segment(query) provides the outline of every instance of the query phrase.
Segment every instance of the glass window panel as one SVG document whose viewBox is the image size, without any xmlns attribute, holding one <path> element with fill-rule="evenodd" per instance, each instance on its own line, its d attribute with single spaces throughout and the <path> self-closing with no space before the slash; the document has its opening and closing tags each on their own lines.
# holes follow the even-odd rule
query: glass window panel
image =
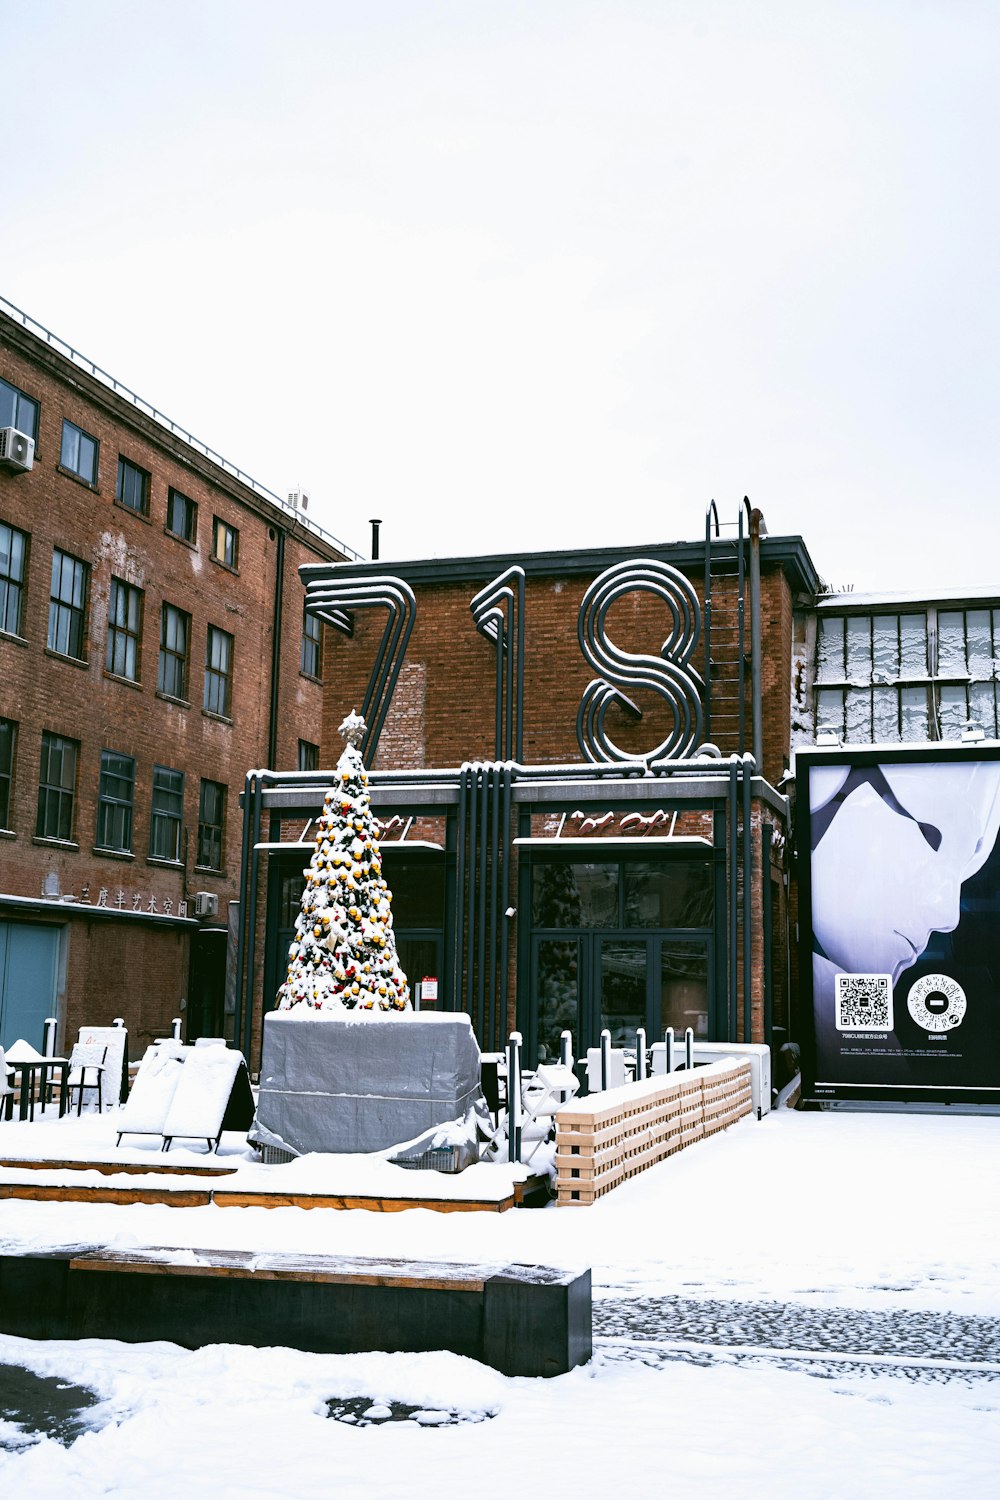
<svg viewBox="0 0 1000 1500">
<path fill-rule="evenodd" d="M 199 815 L 197 865 L 218 870 L 223 869 L 223 850 L 225 785 L 204 779 L 201 784 Z"/>
<path fill-rule="evenodd" d="M 579 965 L 577 940 L 545 939 L 539 941 L 537 947 L 537 1059 L 540 1064 L 558 1060 L 561 1031 L 569 1030 L 573 1033 L 575 1046 L 579 1043 Z"/>
<path fill-rule="evenodd" d="M 164 604 L 161 619 L 161 645 L 158 668 L 158 685 L 159 691 L 182 700 L 186 699 L 189 616 L 169 604 Z"/>
<path fill-rule="evenodd" d="M 871 617 L 848 617 L 846 626 L 847 636 L 847 647 L 846 678 L 856 684 L 868 683 L 871 679 Z"/>
<path fill-rule="evenodd" d="M 83 659 L 84 643 L 85 607 L 89 571 L 86 564 L 56 549 L 53 553 L 51 577 L 49 617 L 47 642 L 49 649 L 77 659 Z"/>
<path fill-rule="evenodd" d="M 876 616 L 872 622 L 873 681 L 885 683 L 892 682 L 898 678 L 900 665 L 899 636 L 899 616 Z"/>
<path fill-rule="evenodd" d="M 971 683 L 969 689 L 970 717 L 981 724 L 987 737 L 992 738 L 996 736 L 996 686 L 992 681 L 983 683 Z"/>
<path fill-rule="evenodd" d="M 991 678 L 993 657 L 991 626 L 991 612 L 987 610 L 967 611 L 966 620 L 967 654 L 968 670 L 973 677 L 981 680 Z"/>
<path fill-rule="evenodd" d="M 829 727 L 835 730 L 838 735 L 844 737 L 844 693 L 842 689 L 835 690 L 825 689 L 817 692 L 816 699 L 817 708 L 816 719 L 817 732 L 822 728 Z"/>
<path fill-rule="evenodd" d="M 25 552 L 25 535 L 10 526 L 0 523 L 0 630 L 17 635 L 21 633 Z"/>
<path fill-rule="evenodd" d="M 70 841 L 72 831 L 78 743 L 43 731 L 36 827 L 36 836 Z"/>
<path fill-rule="evenodd" d="M 965 644 L 964 617 L 963 612 L 941 612 L 938 616 L 938 671 L 940 675 L 961 675 L 967 671 Z"/>
<path fill-rule="evenodd" d="M 0 718 L 0 827 L 10 829 L 10 810 L 17 725 L 15 721 Z"/>
<path fill-rule="evenodd" d="M 76 472 L 79 464 L 80 440 L 81 432 L 71 424 L 64 422 L 62 432 L 61 450 L 60 461 L 62 466 Z"/>
<path fill-rule="evenodd" d="M 958 739 L 968 718 L 966 689 L 963 685 L 945 684 L 940 687 L 939 708 L 939 726 L 941 739 Z"/>
<path fill-rule="evenodd" d="M 238 530 L 217 517 L 213 517 L 213 556 L 218 560 L 233 568 L 237 567 L 238 559 Z"/>
<path fill-rule="evenodd" d="M 301 907 L 301 899 L 306 883 L 304 875 L 297 873 L 288 873 L 281 876 L 279 902 L 279 927 L 286 929 L 294 927 Z"/>
<path fill-rule="evenodd" d="M 444 926 L 445 898 L 445 867 L 443 858 L 408 857 L 403 849 L 383 850 L 386 880 L 392 893 L 393 920 L 395 928 L 422 929 L 438 929 Z"/>
<path fill-rule="evenodd" d="M 900 649 L 900 675 L 905 678 L 926 676 L 928 670 L 927 631 L 926 614 L 907 614 L 899 617 Z"/>
<path fill-rule="evenodd" d="M 299 739 L 298 744 L 298 770 L 307 772 L 317 770 L 319 763 L 319 748 L 316 744 Z"/>
<path fill-rule="evenodd" d="M 533 868 L 533 922 L 536 927 L 566 928 L 573 927 L 618 927 L 619 866 L 615 863 L 590 864 L 553 861 L 549 863 L 536 863 Z"/>
<path fill-rule="evenodd" d="M 695 1038 L 707 1039 L 709 1015 L 708 956 L 706 945 L 665 941 L 661 948 L 660 983 L 660 1034 L 669 1026 L 674 1027 L 675 1035 L 682 1037 L 688 1025 L 692 1028 Z"/>
<path fill-rule="evenodd" d="M 194 541 L 196 528 L 196 506 L 190 499 L 178 491 L 171 489 L 168 495 L 167 528 L 187 541 Z"/>
<path fill-rule="evenodd" d="M 99 847 L 125 853 L 131 852 L 135 762 L 133 758 L 108 751 L 102 751 L 97 830 L 97 843 Z"/>
<path fill-rule="evenodd" d="M 713 917 L 713 882 L 711 865 L 693 861 L 666 863 L 625 863 L 623 867 L 625 895 L 625 926 L 652 928 L 711 926 Z"/>
<path fill-rule="evenodd" d="M 228 716 L 230 710 L 231 690 L 231 667 L 232 637 L 210 624 L 208 628 L 203 706 L 207 711 L 223 716 Z"/>
<path fill-rule="evenodd" d="M 31 436 L 37 444 L 38 435 L 38 424 L 40 408 L 37 402 L 19 392 L 15 420 L 15 425 L 19 431 L 25 432 Z"/>
<path fill-rule="evenodd" d="M 179 859 L 183 804 L 183 772 L 160 766 L 154 766 L 152 793 L 150 839 L 150 857 L 175 861 Z"/>
<path fill-rule="evenodd" d="M 830 616 L 822 614 L 818 617 L 817 653 L 817 681 L 843 681 L 845 676 L 844 635 L 844 619 L 840 616 Z"/>
<path fill-rule="evenodd" d="M 63 424 L 60 454 L 60 464 L 92 485 L 96 483 L 98 446 L 96 441 L 73 424 L 64 420 Z"/>
<path fill-rule="evenodd" d="M 894 687 L 875 687 L 873 691 L 873 739 L 878 743 L 899 741 L 898 702 L 898 690 Z"/>
<path fill-rule="evenodd" d="M 646 1025 L 647 961 L 647 944 L 643 941 L 607 941 L 600 943 L 600 973 L 599 1026 L 610 1030 L 612 1046 L 634 1045 L 636 1028 Z"/>
<path fill-rule="evenodd" d="M 29 434 L 37 443 L 39 406 L 37 402 L 27 396 L 16 387 L 0 378 L 0 427 L 14 426 L 18 431 Z"/>
<path fill-rule="evenodd" d="M 872 741 L 871 697 L 870 690 L 865 688 L 851 688 L 845 692 L 845 739 L 853 743 Z"/>
<path fill-rule="evenodd" d="M 924 687 L 917 688 L 904 688 L 900 690 L 901 739 L 906 742 L 927 740 L 929 736 L 928 690 Z"/>
</svg>

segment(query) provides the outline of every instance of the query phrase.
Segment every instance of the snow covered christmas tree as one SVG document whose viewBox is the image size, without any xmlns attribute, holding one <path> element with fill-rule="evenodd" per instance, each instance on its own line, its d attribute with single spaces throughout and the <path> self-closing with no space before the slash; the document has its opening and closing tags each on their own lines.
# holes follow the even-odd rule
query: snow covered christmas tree
<svg viewBox="0 0 1000 1500">
<path fill-rule="evenodd" d="M 303 1007 L 313 1012 L 341 1014 L 346 1010 L 409 1011 L 409 989 L 396 952 L 391 911 L 391 894 L 383 876 L 376 824 L 371 812 L 368 780 L 358 746 L 365 733 L 364 719 L 352 712 L 339 727 L 347 742 L 337 767 L 335 783 L 326 794 L 289 955 L 287 976 L 278 993 L 279 1010 Z"/>
</svg>

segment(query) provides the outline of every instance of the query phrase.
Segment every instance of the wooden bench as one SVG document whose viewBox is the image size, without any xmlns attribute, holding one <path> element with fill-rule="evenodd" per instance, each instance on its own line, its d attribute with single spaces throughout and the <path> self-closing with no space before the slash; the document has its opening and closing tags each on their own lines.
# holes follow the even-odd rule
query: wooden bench
<svg viewBox="0 0 1000 1500">
<path fill-rule="evenodd" d="M 127 1342 L 168 1340 L 192 1349 L 213 1343 L 283 1346 L 324 1353 L 449 1350 L 488 1363 L 507 1375 L 554 1376 L 585 1362 L 591 1357 L 591 1274 L 533 1265 L 465 1264 L 225 1251 L 115 1251 L 82 1246 L 44 1254 L 0 1255 L 0 1332 L 35 1339 L 117 1338 Z"/>
</svg>

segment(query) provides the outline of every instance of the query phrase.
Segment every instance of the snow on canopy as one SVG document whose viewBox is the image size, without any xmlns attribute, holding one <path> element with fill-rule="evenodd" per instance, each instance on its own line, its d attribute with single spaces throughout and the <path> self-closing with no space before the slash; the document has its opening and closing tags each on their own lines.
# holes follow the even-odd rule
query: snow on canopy
<svg viewBox="0 0 1000 1500">
<path fill-rule="evenodd" d="M 278 1009 L 340 1014 L 346 1011 L 409 1011 L 409 989 L 396 952 L 391 909 L 392 896 L 383 876 L 376 821 L 371 812 L 367 777 L 358 745 L 365 732 L 364 720 L 352 712 L 339 727 L 348 742 L 336 768 L 334 783 L 325 797 L 289 954 L 286 979 L 278 991 Z"/>
</svg>

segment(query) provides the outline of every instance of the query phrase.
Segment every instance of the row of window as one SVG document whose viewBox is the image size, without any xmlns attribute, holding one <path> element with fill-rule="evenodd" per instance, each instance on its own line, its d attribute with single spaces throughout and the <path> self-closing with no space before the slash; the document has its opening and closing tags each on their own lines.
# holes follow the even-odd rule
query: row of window
<svg viewBox="0 0 1000 1500">
<path fill-rule="evenodd" d="M 75 740 L 45 731 L 42 735 L 35 837 L 73 843 L 80 745 Z M 132 756 L 104 748 L 101 755 L 95 837 L 96 851 L 132 856 L 136 763 Z M 175 863 L 180 861 L 183 818 L 184 771 L 155 764 L 152 770 L 148 856 Z M 221 872 L 223 867 L 227 787 L 223 784 L 202 778 L 200 786 L 196 865 Z M 15 721 L 0 718 L 0 826 L 9 826 L 18 726 Z"/>
<path fill-rule="evenodd" d="M 90 583 L 89 564 L 57 548 L 53 550 L 47 640 L 48 649 L 78 661 L 86 660 L 87 614 Z M 144 591 L 118 577 L 112 577 L 109 594 L 105 665 L 106 672 L 133 682 L 140 681 Z M 191 632 L 191 614 L 165 601 L 161 606 L 157 684 L 159 692 L 187 702 Z M 0 522 L 0 630 L 19 636 L 22 632 L 28 537 L 10 526 Z M 208 624 L 202 706 L 206 711 L 228 718 L 231 712 L 234 637 L 219 627 Z"/>
<path fill-rule="evenodd" d="M 89 564 L 57 548 L 53 550 L 47 642 L 49 649 L 77 660 L 84 660 L 90 573 Z M 144 594 L 140 588 L 114 576 L 110 584 L 105 667 L 110 674 L 139 682 Z M 0 631 L 20 636 L 22 630 L 27 570 L 27 535 L 0 521 Z M 186 701 L 191 616 L 165 601 L 161 610 L 158 690 Z M 207 711 L 230 716 L 233 636 L 217 627 L 209 624 L 203 706 Z M 304 609 L 300 662 L 302 672 L 319 679 L 322 671 L 321 621 Z"/>
<path fill-rule="evenodd" d="M 997 736 L 1000 718 L 1000 609 L 931 610 L 885 615 L 820 615 L 818 622 L 815 684 L 816 726 L 833 727 L 846 742 L 916 741 L 959 738 L 970 719 L 981 724 L 987 737 Z"/>
<path fill-rule="evenodd" d="M 60 467 L 93 487 L 97 487 L 100 445 L 98 439 L 64 418 L 60 446 Z M 28 434 L 37 444 L 40 404 L 7 381 L 0 379 L 0 428 L 10 426 Z M 150 472 L 119 454 L 115 495 L 117 502 L 138 514 L 149 517 L 151 478 Z M 171 486 L 167 495 L 166 530 L 192 545 L 197 545 L 198 509 L 197 503 Z M 239 529 L 217 516 L 213 516 L 211 557 L 234 570 L 238 567 Z"/>
</svg>

